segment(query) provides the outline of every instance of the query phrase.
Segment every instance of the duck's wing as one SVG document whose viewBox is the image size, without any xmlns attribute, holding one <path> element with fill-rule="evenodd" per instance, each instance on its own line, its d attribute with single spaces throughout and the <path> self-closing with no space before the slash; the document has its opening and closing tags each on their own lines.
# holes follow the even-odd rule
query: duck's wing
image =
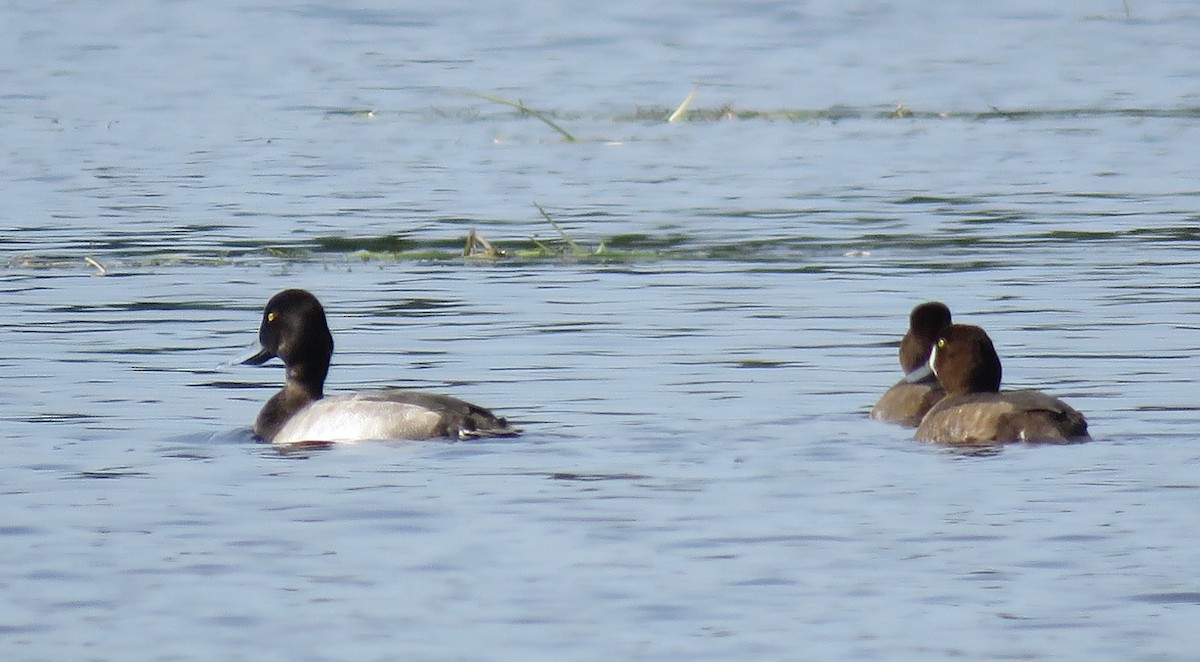
<svg viewBox="0 0 1200 662">
<path fill-rule="evenodd" d="M 520 430 L 511 426 L 505 418 L 495 415 L 491 410 L 448 395 L 421 391 L 392 389 L 362 394 L 364 398 L 415 407 L 439 414 L 445 429 L 440 436 L 447 436 L 465 439 L 495 437 L 509 437 L 518 435 Z"/>
<path fill-rule="evenodd" d="M 916 440 L 953 444 L 986 444 L 1010 442 L 1032 442 L 1055 443 L 1085 441 L 1089 439 L 1086 420 L 1080 413 L 1056 398 L 1037 391 L 1014 391 L 998 393 L 979 393 L 945 398 L 931 409 L 922 421 L 915 435 Z"/>
</svg>

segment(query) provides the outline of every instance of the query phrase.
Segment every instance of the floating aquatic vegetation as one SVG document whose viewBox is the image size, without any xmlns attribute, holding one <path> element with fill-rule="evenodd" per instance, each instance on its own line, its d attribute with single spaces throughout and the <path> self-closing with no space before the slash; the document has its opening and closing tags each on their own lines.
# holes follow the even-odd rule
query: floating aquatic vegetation
<svg viewBox="0 0 1200 662">
<path fill-rule="evenodd" d="M 468 92 L 469 95 L 517 109 L 523 114 L 531 116 L 541 121 L 562 135 L 566 142 L 576 142 L 576 137 L 551 119 L 544 113 L 528 106 L 522 102 L 509 100 L 498 96 L 490 95 L 474 92 Z"/>
</svg>

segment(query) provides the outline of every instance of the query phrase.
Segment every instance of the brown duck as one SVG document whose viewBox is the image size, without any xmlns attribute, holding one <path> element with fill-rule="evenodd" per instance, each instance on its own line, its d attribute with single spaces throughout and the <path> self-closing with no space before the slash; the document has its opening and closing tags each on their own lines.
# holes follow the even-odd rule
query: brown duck
<svg viewBox="0 0 1200 662">
<path fill-rule="evenodd" d="M 911 381 L 903 379 L 886 391 L 872 409 L 870 418 L 908 427 L 917 427 L 926 413 L 944 396 L 944 391 L 931 372 L 921 381 Z M 899 355 L 900 364 L 906 375 L 922 368 L 926 365 L 932 348 L 942 330 L 951 325 L 951 312 L 945 304 L 938 302 L 928 302 L 915 306 L 910 315 L 910 325 L 900 344 Z"/>
<path fill-rule="evenodd" d="M 986 444 L 1006 442 L 1042 442 L 1057 443 L 1090 440 L 1084 416 L 1057 398 L 1034 390 L 1000 391 L 1002 371 L 1000 360 L 988 335 L 980 327 L 954 324 L 943 329 L 930 354 L 928 365 L 945 389 L 946 396 L 929 410 L 914 435 L 917 440 L 953 444 Z M 921 370 L 909 376 L 919 379 Z"/>
</svg>

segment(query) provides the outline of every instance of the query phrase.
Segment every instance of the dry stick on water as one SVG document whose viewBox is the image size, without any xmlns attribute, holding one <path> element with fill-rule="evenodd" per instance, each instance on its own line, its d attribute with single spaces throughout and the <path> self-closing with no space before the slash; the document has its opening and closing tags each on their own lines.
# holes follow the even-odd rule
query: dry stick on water
<svg viewBox="0 0 1200 662">
<path fill-rule="evenodd" d="M 505 256 L 506 253 L 502 250 L 496 248 L 473 229 L 470 229 L 467 237 L 466 244 L 463 251 L 463 257 L 470 258 L 486 258 L 495 259 Z M 476 248 L 481 249 L 481 252 L 476 252 Z"/>
<path fill-rule="evenodd" d="M 562 135 L 567 142 L 576 142 L 576 138 L 570 133 L 549 118 L 543 113 L 527 106 L 521 102 L 517 101 L 515 102 L 501 97 L 474 92 L 467 92 L 472 96 L 518 109 L 523 113 L 530 115 L 541 121 Z"/>
<path fill-rule="evenodd" d="M 683 118 L 685 113 L 696 96 L 700 85 L 697 83 L 689 94 L 673 113 L 668 118 L 668 123 L 674 123 Z"/>
<path fill-rule="evenodd" d="M 107 275 L 107 270 L 101 263 L 94 259 L 88 256 L 85 256 L 84 259 L 86 263 L 97 270 L 96 276 L 103 276 Z"/>
</svg>

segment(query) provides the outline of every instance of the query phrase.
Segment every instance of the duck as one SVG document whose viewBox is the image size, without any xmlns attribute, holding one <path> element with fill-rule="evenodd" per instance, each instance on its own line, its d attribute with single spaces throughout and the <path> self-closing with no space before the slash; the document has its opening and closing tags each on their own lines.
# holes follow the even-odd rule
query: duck
<svg viewBox="0 0 1200 662">
<path fill-rule="evenodd" d="M 333 340 L 323 306 L 311 292 L 301 289 L 287 289 L 273 295 L 263 311 L 258 337 L 260 348 L 242 364 L 261 365 L 273 358 L 281 359 L 287 371 L 283 388 L 267 401 L 256 418 L 253 429 L 257 439 L 276 444 L 291 444 L 305 442 L 353 442 L 369 440 L 467 439 L 516 436 L 520 431 L 487 409 L 447 395 L 419 391 L 392 389 L 362 392 L 326 397 L 323 391 L 333 352 Z"/>
<path fill-rule="evenodd" d="M 903 378 L 885 392 L 871 410 L 870 418 L 911 428 L 917 427 L 926 413 L 945 395 L 941 385 L 930 372 L 920 381 L 911 381 Z M 953 322 L 949 307 L 937 300 L 916 305 L 911 312 L 909 327 L 901 341 L 898 356 L 901 367 L 906 375 L 925 366 L 932 348 L 942 330 Z"/>
<path fill-rule="evenodd" d="M 1087 423 L 1082 414 L 1059 399 L 1036 390 L 1001 391 L 1002 365 L 991 339 L 981 327 L 971 325 L 952 324 L 941 331 L 931 351 L 926 366 L 938 379 L 945 391 L 945 397 L 935 404 L 923 418 L 914 435 L 917 440 L 937 443 L 986 445 L 1010 442 L 1066 443 L 1090 440 Z M 909 378 L 921 380 L 923 369 L 909 373 Z"/>
</svg>

